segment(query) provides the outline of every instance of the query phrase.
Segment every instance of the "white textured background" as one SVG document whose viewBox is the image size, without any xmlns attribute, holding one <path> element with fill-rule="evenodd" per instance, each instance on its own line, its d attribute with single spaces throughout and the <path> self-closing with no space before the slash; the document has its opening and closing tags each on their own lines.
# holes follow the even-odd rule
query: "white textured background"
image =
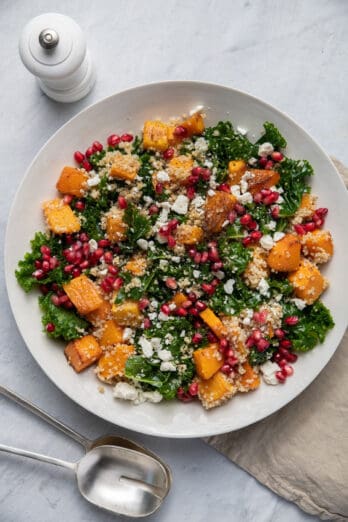
<svg viewBox="0 0 348 522">
<path fill-rule="evenodd" d="M 327 151 L 348 164 L 347 86 L 348 58 L 348 3 L 344 0 L 214 0 L 146 0 L 101 0 L 97 2 L 77 0 L 0 0 L 0 212 L 2 245 L 10 203 L 22 176 L 34 155 L 55 130 L 84 107 L 101 98 L 128 87 L 157 80 L 180 79 L 206 80 L 238 88 L 260 97 L 289 114 L 321 143 Z M 171 466 L 174 474 L 174 483 L 171 493 L 162 509 L 148 520 L 159 522 L 204 522 L 216 519 L 237 522 L 301 521 L 314 520 L 261 486 L 252 478 L 234 466 L 199 440 L 177 441 L 156 439 L 135 434 L 129 434 L 162 455 Z M 20 30 L 31 17 L 49 11 L 72 16 L 84 29 L 97 69 L 98 81 L 90 97 L 72 105 L 59 105 L 44 96 L 19 60 L 17 48 Z M 73 479 L 64 470 L 0 454 L 0 522 L 113 521 L 122 519 L 101 512 L 78 497 Z M 7 300 L 1 258 L 0 283 L 1 300 L 0 317 L 0 381 L 17 390 L 80 431 L 92 437 L 111 430 L 110 426 L 76 406 L 58 391 L 40 370 L 27 351 L 14 322 Z M 77 446 L 4 399 L 0 399 L 0 442 L 16 445 L 73 459 L 81 453 Z"/>
</svg>

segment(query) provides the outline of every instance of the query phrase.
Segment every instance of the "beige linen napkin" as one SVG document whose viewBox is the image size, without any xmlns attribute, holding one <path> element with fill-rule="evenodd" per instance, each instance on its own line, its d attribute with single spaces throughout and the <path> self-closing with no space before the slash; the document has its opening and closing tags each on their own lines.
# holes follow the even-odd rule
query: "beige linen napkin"
<svg viewBox="0 0 348 522">
<path fill-rule="evenodd" d="M 316 380 L 298 397 L 286 407 L 262 421 L 245 429 L 219 436 L 209 437 L 206 441 L 277 494 L 295 503 L 305 511 L 326 520 L 348 520 L 348 335 L 347 331 L 337 351 L 327 366 Z M 338 162 L 334 160 L 336 166 L 348 186 L 348 169 Z"/>
</svg>

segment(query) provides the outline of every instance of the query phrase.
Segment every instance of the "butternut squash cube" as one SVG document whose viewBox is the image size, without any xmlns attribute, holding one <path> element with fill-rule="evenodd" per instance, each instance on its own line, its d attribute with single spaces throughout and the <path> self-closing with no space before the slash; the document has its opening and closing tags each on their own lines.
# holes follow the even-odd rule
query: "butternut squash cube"
<svg viewBox="0 0 348 522">
<path fill-rule="evenodd" d="M 222 229 L 224 224 L 228 219 L 229 214 L 232 211 L 237 200 L 234 196 L 223 191 L 218 191 L 213 195 L 207 197 L 205 207 L 205 227 L 208 232 L 212 234 L 219 233 Z"/>
<path fill-rule="evenodd" d="M 180 126 L 184 127 L 187 131 L 187 136 L 189 137 L 195 135 L 201 135 L 203 132 L 205 128 L 204 120 L 201 113 L 197 112 L 196 112 L 188 118 L 183 121 L 180 125 Z"/>
<path fill-rule="evenodd" d="M 175 238 L 178 243 L 184 245 L 194 245 L 199 243 L 203 241 L 204 235 L 203 229 L 201 227 L 194 225 L 180 224 L 176 230 L 175 234 Z"/>
<path fill-rule="evenodd" d="M 109 351 L 105 352 L 100 358 L 98 362 L 97 369 L 97 375 L 101 380 L 105 382 L 109 382 L 116 378 L 122 377 L 124 376 L 125 368 L 126 363 L 129 357 L 134 354 L 135 350 L 134 345 L 121 344 L 117 344 Z"/>
<path fill-rule="evenodd" d="M 207 307 L 204 311 L 200 312 L 200 316 L 204 322 L 205 322 L 218 338 L 224 338 L 227 336 L 228 332 L 226 327 L 222 322 L 218 316 L 214 313 L 212 309 L 208 308 Z"/>
<path fill-rule="evenodd" d="M 224 402 L 230 398 L 237 392 L 237 388 L 234 384 L 230 382 L 224 374 L 220 372 L 216 372 L 209 380 L 204 380 L 198 379 L 198 396 L 202 404 L 205 409 L 210 409 L 220 405 Z"/>
<path fill-rule="evenodd" d="M 63 194 L 67 194 L 78 197 L 82 196 L 88 177 L 86 174 L 79 169 L 69 166 L 65 166 L 61 172 L 60 176 L 56 185 L 57 190 Z"/>
<path fill-rule="evenodd" d="M 188 298 L 185 294 L 181 292 L 177 292 L 174 296 L 172 300 L 172 302 L 177 306 L 175 307 L 180 307 L 184 302 L 188 300 Z"/>
<path fill-rule="evenodd" d="M 81 227 L 79 219 L 75 215 L 72 210 L 70 206 L 64 203 L 62 199 L 56 199 L 48 201 L 43 203 L 43 210 L 46 221 L 49 229 L 53 232 L 58 235 L 68 233 L 66 234 L 74 233 L 79 231 Z"/>
<path fill-rule="evenodd" d="M 118 151 L 114 155 L 114 159 L 110 171 L 110 176 L 120 180 L 124 180 L 133 181 L 136 176 L 138 172 L 140 167 L 140 163 L 138 159 L 134 156 L 129 154 L 123 154 Z"/>
<path fill-rule="evenodd" d="M 135 256 L 129 261 L 128 261 L 124 267 L 124 269 L 132 273 L 133 275 L 138 276 L 144 275 L 146 271 L 147 266 L 147 262 L 145 258 L 141 256 Z"/>
<path fill-rule="evenodd" d="M 312 260 L 315 264 L 319 264 L 327 262 L 332 257 L 334 249 L 333 244 L 332 237 L 329 231 L 319 230 L 314 230 L 313 232 L 309 232 L 302 236 L 301 237 L 302 251 L 305 256 Z"/>
<path fill-rule="evenodd" d="M 302 195 L 301 203 L 299 209 L 299 210 L 307 212 L 305 217 L 311 217 L 315 211 L 316 197 L 310 194 L 311 193 L 306 193 Z"/>
<path fill-rule="evenodd" d="M 123 240 L 126 238 L 127 224 L 123 221 L 124 211 L 122 210 L 114 210 L 113 213 L 108 215 L 106 221 L 106 229 L 107 237 L 113 242 L 118 242 Z"/>
<path fill-rule="evenodd" d="M 97 327 L 99 326 L 109 318 L 111 313 L 111 304 L 110 302 L 105 300 L 102 303 L 99 307 L 85 315 L 85 317 L 92 325 Z"/>
<path fill-rule="evenodd" d="M 91 365 L 96 361 L 97 361 L 102 354 L 102 350 L 99 344 L 93 335 L 88 335 L 70 342 L 66 347 L 64 352 L 70 365 L 74 368 L 74 370 L 78 373 Z"/>
<path fill-rule="evenodd" d="M 123 337 L 124 328 L 116 324 L 114 320 L 110 319 L 105 322 L 103 330 L 102 335 L 99 342 L 102 347 L 110 346 L 118 343 L 122 343 Z"/>
<path fill-rule="evenodd" d="M 317 267 L 307 259 L 303 257 L 297 270 L 288 275 L 288 279 L 293 286 L 295 295 L 299 298 L 303 300 L 308 304 L 313 304 L 327 287 L 327 281 L 321 274 Z"/>
<path fill-rule="evenodd" d="M 168 168 L 168 173 L 170 180 L 170 184 L 179 185 L 185 185 L 189 176 L 190 177 L 193 166 L 193 159 L 190 157 L 184 155 L 180 155 L 173 158 L 169 161 Z"/>
<path fill-rule="evenodd" d="M 257 169 L 249 168 L 248 170 L 252 173 L 252 177 L 248 181 L 248 186 L 249 192 L 254 195 L 259 192 L 263 189 L 268 189 L 277 184 L 280 180 L 280 176 L 277 171 L 269 170 Z"/>
<path fill-rule="evenodd" d="M 289 272 L 297 269 L 299 265 L 300 261 L 301 244 L 299 238 L 292 234 L 286 234 L 283 238 L 275 243 L 268 256 L 267 262 L 270 268 L 276 271 L 285 272 Z"/>
<path fill-rule="evenodd" d="M 144 149 L 153 149 L 158 151 L 162 151 L 166 150 L 169 146 L 168 135 L 168 126 L 160 121 L 153 121 L 149 120 L 145 122 L 143 130 L 143 145 Z"/>
<path fill-rule="evenodd" d="M 94 282 L 85 275 L 83 274 L 63 285 L 64 290 L 80 314 L 84 315 L 97 309 L 103 304 L 103 300 Z"/>
<path fill-rule="evenodd" d="M 233 161 L 230 161 L 228 165 L 228 169 L 229 173 L 228 177 L 228 181 L 230 185 L 235 185 L 240 183 L 241 179 L 245 173 L 247 169 L 247 167 L 246 163 L 242 160 L 237 160 Z"/>
<path fill-rule="evenodd" d="M 239 375 L 237 383 L 239 392 L 247 392 L 251 390 L 254 390 L 259 387 L 261 382 L 260 377 L 251 365 L 247 361 L 242 364 L 242 366 L 245 371 L 243 374 Z"/>
<path fill-rule="evenodd" d="M 126 300 L 119 304 L 114 304 L 112 307 L 112 314 L 114 319 L 117 324 L 121 326 L 136 327 L 140 325 L 142 321 L 142 315 L 137 302 L 130 300 Z"/>
<path fill-rule="evenodd" d="M 200 378 L 205 379 L 209 379 L 222 367 L 223 363 L 223 359 L 221 354 L 218 349 L 218 345 L 216 343 L 212 343 L 206 347 L 196 350 L 193 353 L 194 363 L 195 361 L 196 372 Z"/>
</svg>

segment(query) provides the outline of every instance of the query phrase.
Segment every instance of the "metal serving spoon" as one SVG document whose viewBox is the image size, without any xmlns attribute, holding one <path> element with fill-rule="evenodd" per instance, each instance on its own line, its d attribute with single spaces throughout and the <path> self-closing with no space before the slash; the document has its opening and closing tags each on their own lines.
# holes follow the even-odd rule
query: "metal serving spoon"
<svg viewBox="0 0 348 522">
<path fill-rule="evenodd" d="M 83 456 L 78 462 L 74 463 L 25 450 L 0 444 L 0 451 L 14 454 L 34 459 L 69 469 L 75 472 L 80 493 L 90 502 L 95 505 L 115 513 L 135 517 L 141 517 L 149 515 L 158 509 L 168 492 L 168 487 L 165 486 L 166 480 L 166 471 L 160 462 L 146 454 L 126 448 L 107 445 L 94 447 Z"/>
<path fill-rule="evenodd" d="M 166 472 L 166 478 L 165 485 L 169 491 L 172 480 L 171 472 L 168 466 L 154 453 L 133 441 L 117 435 L 107 434 L 94 440 L 88 439 L 60 421 L 56 419 L 40 408 L 18 394 L 4 386 L 0 384 L 0 394 L 10 399 L 62 432 L 83 446 L 86 452 L 87 452 L 96 447 L 103 445 L 109 445 L 127 448 L 142 453 L 151 457 L 160 462 Z"/>
</svg>

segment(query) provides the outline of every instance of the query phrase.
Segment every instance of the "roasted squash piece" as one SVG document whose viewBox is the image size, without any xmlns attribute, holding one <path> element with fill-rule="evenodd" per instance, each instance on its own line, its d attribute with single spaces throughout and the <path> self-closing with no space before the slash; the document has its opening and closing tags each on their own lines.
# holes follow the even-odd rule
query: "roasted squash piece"
<svg viewBox="0 0 348 522">
<path fill-rule="evenodd" d="M 80 314 L 84 315 L 97 309 L 103 304 L 103 300 L 96 286 L 93 281 L 89 279 L 86 275 L 82 274 L 63 285 L 64 290 Z"/>
<path fill-rule="evenodd" d="M 193 353 L 194 363 L 195 361 L 196 372 L 200 378 L 205 379 L 209 379 L 220 369 L 223 364 L 223 358 L 221 354 L 218 349 L 218 345 L 216 343 L 212 343 L 206 347 L 196 350 Z"/>
<path fill-rule="evenodd" d="M 243 374 L 239 375 L 237 382 L 238 390 L 242 392 L 247 392 L 251 390 L 254 390 L 259 387 L 261 381 L 259 375 L 249 363 L 248 360 L 241 365 L 245 371 Z"/>
<path fill-rule="evenodd" d="M 269 170 L 257 169 L 249 168 L 248 171 L 253 175 L 248 181 L 248 186 L 249 192 L 254 195 L 259 192 L 263 189 L 268 189 L 277 184 L 280 180 L 280 176 L 277 171 Z"/>
<path fill-rule="evenodd" d="M 105 322 L 100 340 L 100 345 L 103 347 L 110 346 L 118 343 L 122 343 L 123 337 L 124 328 L 116 324 L 114 320 L 110 319 Z"/>
<path fill-rule="evenodd" d="M 124 269 L 132 273 L 133 275 L 138 276 L 144 275 L 146 271 L 147 263 L 146 259 L 140 256 L 136 256 L 129 260 L 124 267 Z"/>
<path fill-rule="evenodd" d="M 168 126 L 160 121 L 153 121 L 149 120 L 145 122 L 143 130 L 143 145 L 144 149 L 153 149 L 158 151 L 162 151 L 166 150 L 169 146 L 168 135 Z"/>
<path fill-rule="evenodd" d="M 302 251 L 305 256 L 312 260 L 315 264 L 319 264 L 327 262 L 332 257 L 334 249 L 333 244 L 332 237 L 329 231 L 319 230 L 314 230 L 313 232 L 309 232 L 302 236 L 301 237 Z"/>
<path fill-rule="evenodd" d="M 86 174 L 79 169 L 69 166 L 65 166 L 62 170 L 60 176 L 56 185 L 57 190 L 63 194 L 67 194 L 78 197 L 82 196 L 88 177 Z"/>
<path fill-rule="evenodd" d="M 205 322 L 218 338 L 224 338 L 226 337 L 228 332 L 226 327 L 222 322 L 218 316 L 214 313 L 212 309 L 208 308 L 207 307 L 204 311 L 200 312 L 200 316 L 204 322 Z"/>
<path fill-rule="evenodd" d="M 102 354 L 102 350 L 99 344 L 93 335 L 88 335 L 70 342 L 66 347 L 64 352 L 70 365 L 73 367 L 76 372 L 80 372 L 91 365 L 96 361 L 97 361 Z"/>
<path fill-rule="evenodd" d="M 113 162 L 111 166 L 110 172 L 110 176 L 117 179 L 124 180 L 133 181 L 136 176 L 138 172 L 140 167 L 140 163 L 138 159 L 134 156 L 129 154 L 122 154 L 121 152 L 117 151 L 114 156 Z"/>
<path fill-rule="evenodd" d="M 271 249 L 267 259 L 267 263 L 272 270 L 283 272 L 289 272 L 297 269 L 299 265 L 300 261 L 301 244 L 299 238 L 292 234 L 286 234 L 282 239 L 276 242 L 272 249 Z"/>
<path fill-rule="evenodd" d="M 180 125 L 180 126 L 184 127 L 187 131 L 187 136 L 199 135 L 202 134 L 205 128 L 204 120 L 201 113 L 197 112 L 196 112 L 188 118 L 183 121 Z"/>
<path fill-rule="evenodd" d="M 116 242 L 124 240 L 126 236 L 127 224 L 123 221 L 124 211 L 117 209 L 107 216 L 106 223 L 106 230 L 107 236 L 112 242 Z"/>
<path fill-rule="evenodd" d="M 220 405 L 224 402 L 230 398 L 237 392 L 237 388 L 234 384 L 230 382 L 224 374 L 220 372 L 216 372 L 211 378 L 207 380 L 197 379 L 198 387 L 198 396 L 202 404 L 205 409 L 209 409 Z"/>
<path fill-rule="evenodd" d="M 97 369 L 97 375 L 101 380 L 105 382 L 109 382 L 116 378 L 122 377 L 124 376 L 125 368 L 126 363 L 129 357 L 134 354 L 135 350 L 134 345 L 120 344 L 116 344 L 110 351 L 106 351 L 100 358 L 98 362 Z"/>
<path fill-rule="evenodd" d="M 170 184 L 177 185 L 185 185 L 189 176 L 191 175 L 192 168 L 193 166 L 193 162 L 192 158 L 184 155 L 180 155 L 173 158 L 169 161 L 168 166 L 168 173 L 170 180 Z"/>
<path fill-rule="evenodd" d="M 311 194 L 307 193 L 304 193 L 302 197 L 300 205 L 299 210 L 307 212 L 306 213 L 306 217 L 311 217 L 315 210 L 316 198 L 316 197 Z"/>
<path fill-rule="evenodd" d="M 193 225 L 182 224 L 177 227 L 175 234 L 175 239 L 179 244 L 188 245 L 194 245 L 201 242 L 203 240 L 204 234 L 203 230 L 200 226 Z"/>
<path fill-rule="evenodd" d="M 64 203 L 62 199 L 56 199 L 47 201 L 43 203 L 43 210 L 46 221 L 49 229 L 56 234 L 60 235 L 66 233 L 68 234 L 78 232 L 81 227 L 79 219 L 75 215 L 72 210 L 70 206 Z"/>
<path fill-rule="evenodd" d="M 218 191 L 213 195 L 207 197 L 205 207 L 205 226 L 206 230 L 210 233 L 219 233 L 222 229 L 224 224 L 228 219 L 229 214 L 232 211 L 237 200 L 234 196 L 223 191 Z"/>
<path fill-rule="evenodd" d="M 136 327 L 140 325 L 142 321 L 142 315 L 137 302 L 130 300 L 126 300 L 119 304 L 114 304 L 112 307 L 112 315 L 115 321 L 118 325 L 123 326 Z"/>
<path fill-rule="evenodd" d="M 299 298 L 303 300 L 308 304 L 312 304 L 320 296 L 327 286 L 327 280 L 322 275 L 316 266 L 308 260 L 303 257 L 297 270 L 289 274 L 288 278 L 294 289 L 295 295 Z"/>
<path fill-rule="evenodd" d="M 246 161 L 240 160 L 229 161 L 228 168 L 229 173 L 228 178 L 228 183 L 231 185 L 235 185 L 240 183 L 241 179 L 245 173 L 247 169 L 247 166 L 245 162 Z"/>
<path fill-rule="evenodd" d="M 94 326 L 98 327 L 110 317 L 111 311 L 111 304 L 110 302 L 105 300 L 102 303 L 99 307 L 85 315 L 85 318 Z"/>
<path fill-rule="evenodd" d="M 183 303 L 188 300 L 188 298 L 185 294 L 181 292 L 177 292 L 174 296 L 172 300 L 173 303 L 178 307 L 180 307 L 182 304 Z"/>
</svg>

